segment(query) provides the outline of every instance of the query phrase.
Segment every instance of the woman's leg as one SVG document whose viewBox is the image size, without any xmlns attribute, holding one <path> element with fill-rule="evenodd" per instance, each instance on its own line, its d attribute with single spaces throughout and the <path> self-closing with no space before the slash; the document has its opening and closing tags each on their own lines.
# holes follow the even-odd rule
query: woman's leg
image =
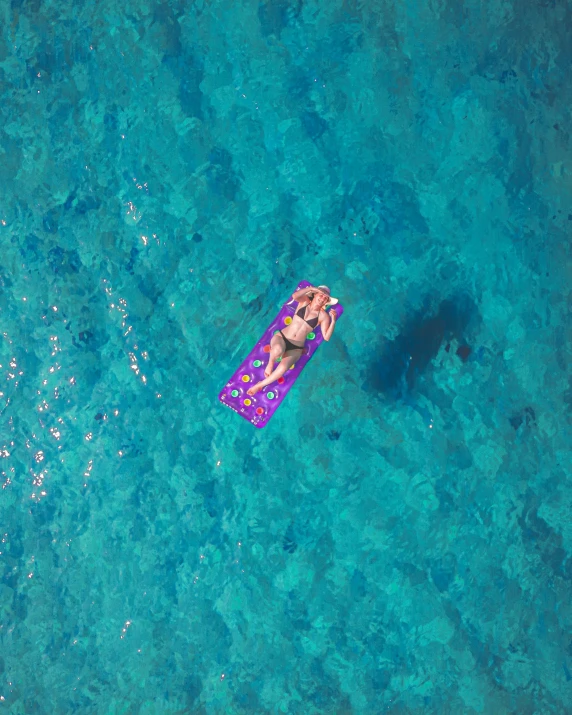
<svg viewBox="0 0 572 715">
<path fill-rule="evenodd" d="M 280 333 L 276 333 L 272 338 L 270 344 L 271 349 L 269 355 L 268 363 L 264 373 L 265 377 L 268 377 L 272 372 L 274 368 L 274 362 L 285 352 L 285 342 Z"/>
<path fill-rule="evenodd" d="M 254 395 L 264 387 L 275 381 L 285 373 L 291 366 L 295 364 L 302 355 L 302 350 L 296 351 L 296 355 L 293 350 L 290 354 L 283 357 L 279 365 L 270 375 L 247 390 L 248 395 Z"/>
</svg>

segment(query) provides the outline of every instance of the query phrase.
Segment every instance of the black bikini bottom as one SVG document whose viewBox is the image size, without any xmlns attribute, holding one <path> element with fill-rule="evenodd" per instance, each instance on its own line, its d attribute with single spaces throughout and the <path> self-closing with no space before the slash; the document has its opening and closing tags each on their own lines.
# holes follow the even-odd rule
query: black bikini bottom
<svg viewBox="0 0 572 715">
<path fill-rule="evenodd" d="M 295 350 L 304 350 L 304 346 L 300 346 L 296 345 L 287 339 L 284 335 L 280 329 L 279 331 L 285 342 L 286 350 L 284 351 Z"/>
</svg>

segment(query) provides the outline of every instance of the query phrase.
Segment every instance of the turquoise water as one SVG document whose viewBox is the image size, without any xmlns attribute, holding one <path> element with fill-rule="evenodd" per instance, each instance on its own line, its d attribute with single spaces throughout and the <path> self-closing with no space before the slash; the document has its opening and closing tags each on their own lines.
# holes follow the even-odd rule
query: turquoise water
<svg viewBox="0 0 572 715">
<path fill-rule="evenodd" d="M 563 2 L 407 3 L 341 1 L 99 2 L 95 4 L 11 0 L 0 5 L 0 245 L 1 482 L 0 705 L 13 714 L 337 713 L 568 714 L 572 707 L 572 484 L 570 478 L 570 230 L 572 226 L 570 5 Z M 218 403 L 217 394 L 301 279 L 328 284 L 347 311 L 265 430 L 257 430 Z"/>
</svg>

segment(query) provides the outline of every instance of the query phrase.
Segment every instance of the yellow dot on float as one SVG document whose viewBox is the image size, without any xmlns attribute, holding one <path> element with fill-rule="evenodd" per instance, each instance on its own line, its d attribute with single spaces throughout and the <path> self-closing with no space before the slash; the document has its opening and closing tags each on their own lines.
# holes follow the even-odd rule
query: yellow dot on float
<svg viewBox="0 0 572 715">
<path fill-rule="evenodd" d="M 244 405 L 246 406 L 250 406 L 251 404 L 251 400 L 247 398 L 247 399 L 244 400 Z"/>
<path fill-rule="evenodd" d="M 244 382 L 248 382 L 250 381 L 250 377 L 247 375 L 243 375 L 242 377 L 242 381 Z"/>
<path fill-rule="evenodd" d="M 284 321 L 285 324 L 288 325 L 292 323 L 292 318 L 289 316 L 285 318 Z"/>
<path fill-rule="evenodd" d="M 289 368 L 290 370 L 294 369 L 295 365 L 293 365 Z"/>
</svg>

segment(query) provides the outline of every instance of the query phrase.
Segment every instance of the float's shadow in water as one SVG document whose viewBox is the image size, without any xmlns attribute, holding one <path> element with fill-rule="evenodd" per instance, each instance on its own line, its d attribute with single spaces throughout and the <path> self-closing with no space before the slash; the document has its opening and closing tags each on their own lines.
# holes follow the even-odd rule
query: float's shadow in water
<svg viewBox="0 0 572 715">
<path fill-rule="evenodd" d="M 418 377 L 423 374 L 433 358 L 436 356 L 443 341 L 453 338 L 462 340 L 467 331 L 469 324 L 478 317 L 477 307 L 468 296 L 462 295 L 441 302 L 436 312 L 428 305 L 430 301 L 425 300 L 425 306 L 406 323 L 401 334 L 391 341 L 385 341 L 378 357 L 372 361 L 368 369 L 364 389 L 394 399 L 405 398 L 414 387 Z"/>
</svg>

